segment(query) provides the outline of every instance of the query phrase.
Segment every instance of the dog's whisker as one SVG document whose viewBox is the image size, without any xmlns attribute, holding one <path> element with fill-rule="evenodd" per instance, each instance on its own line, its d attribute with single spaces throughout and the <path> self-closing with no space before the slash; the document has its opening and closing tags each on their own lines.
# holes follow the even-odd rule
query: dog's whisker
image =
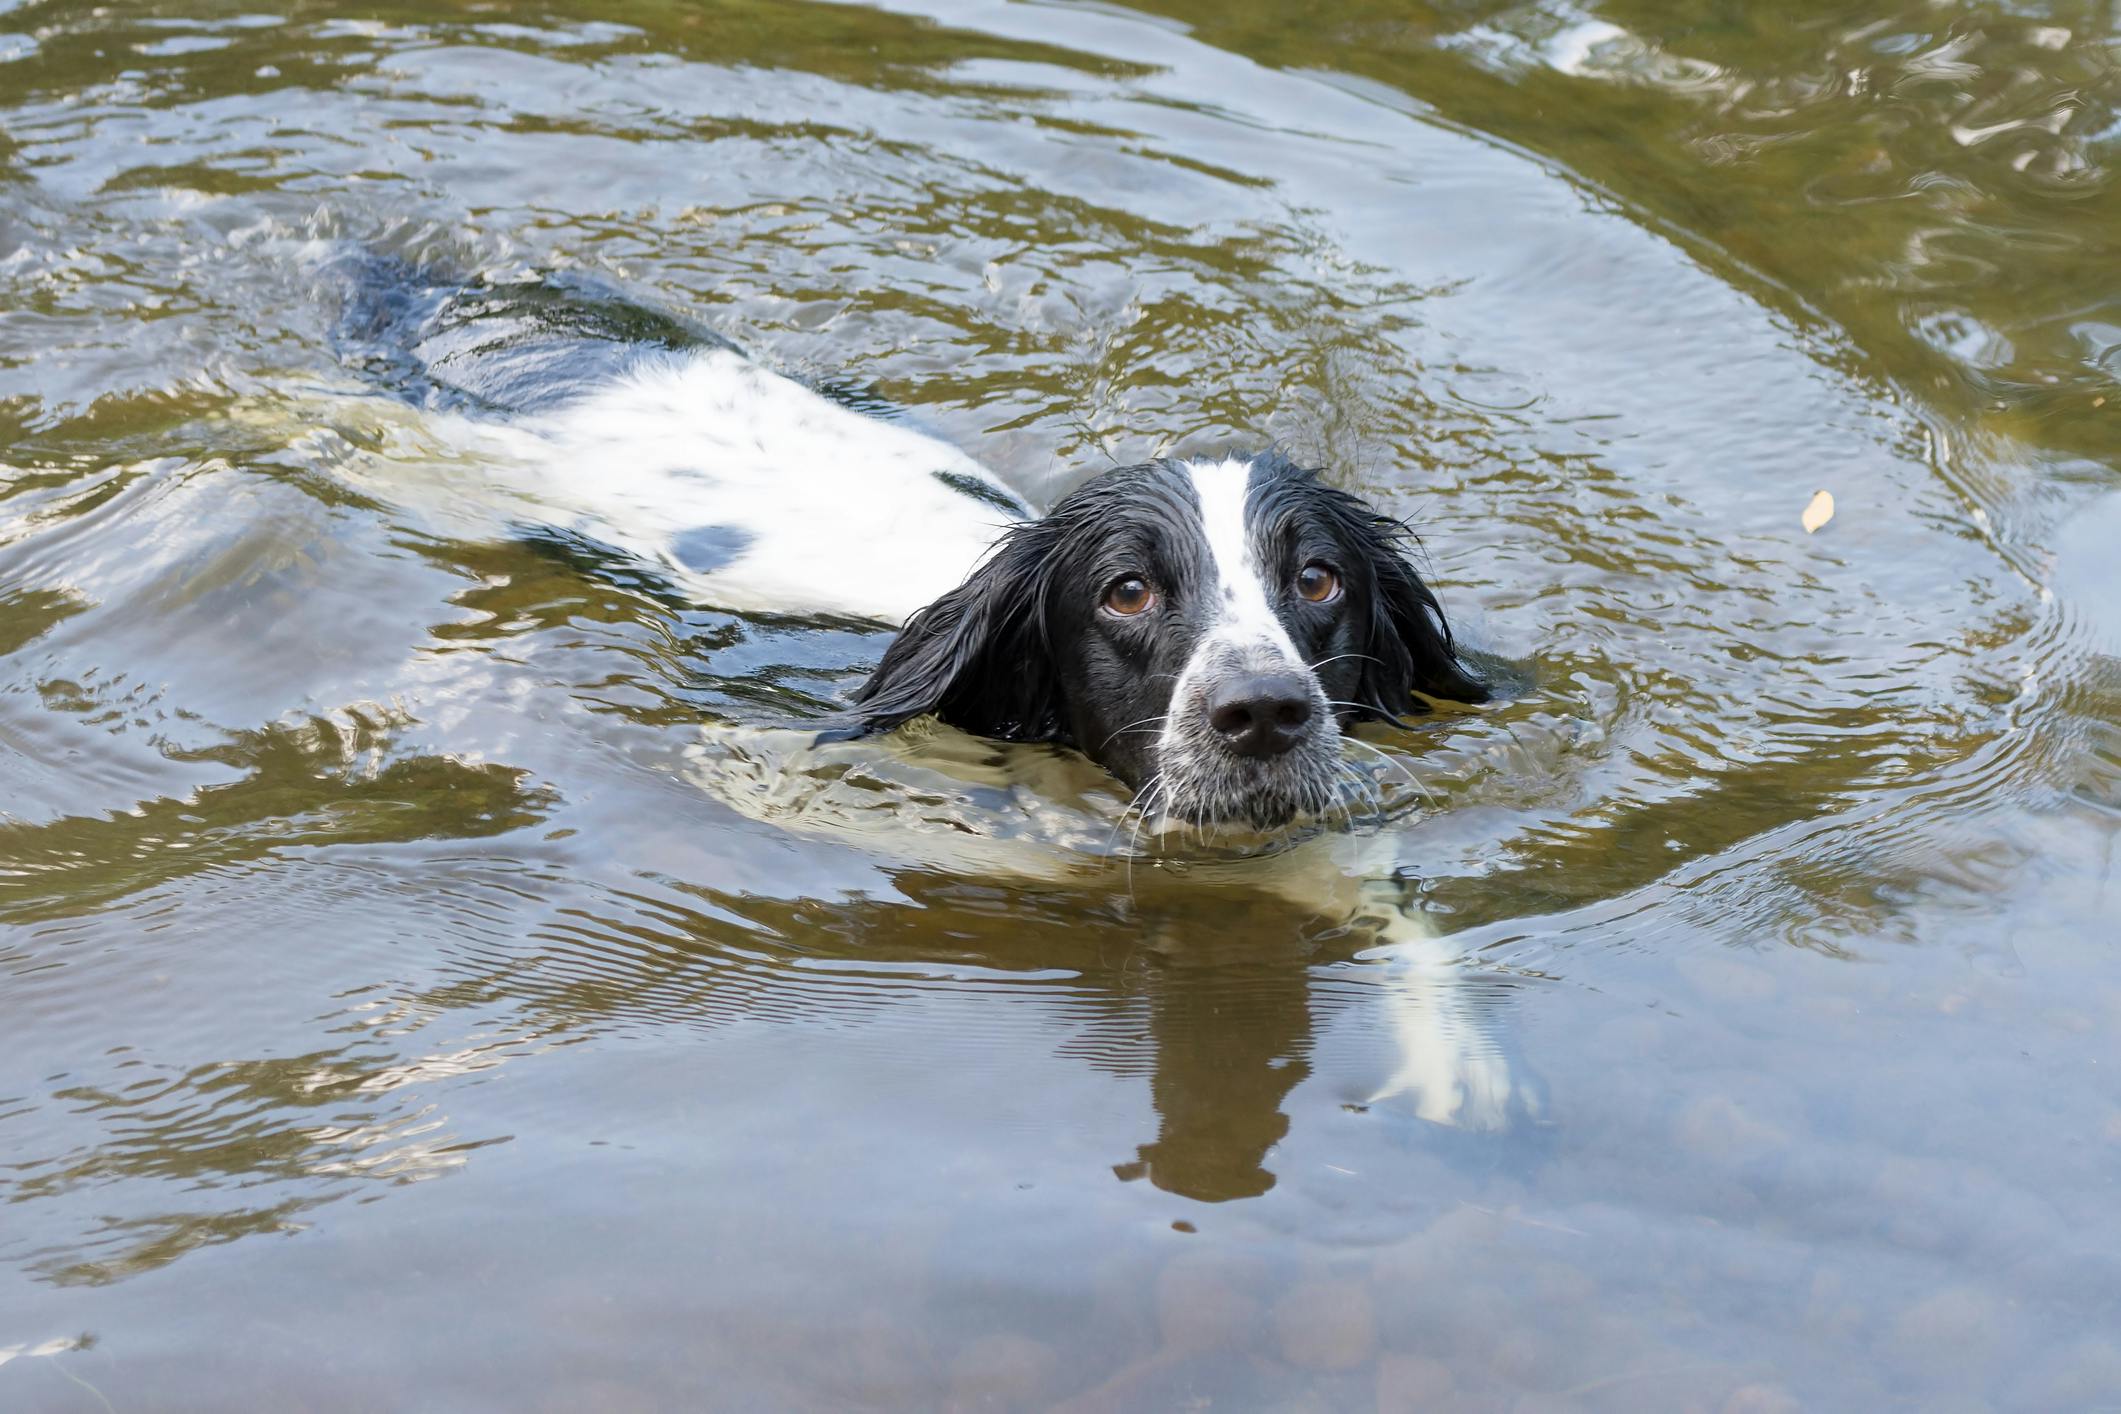
<svg viewBox="0 0 2121 1414">
<path fill-rule="evenodd" d="M 1134 864 L 1139 855 L 1139 842 L 1140 832 L 1147 824 L 1153 811 L 1159 808 L 1158 801 L 1165 791 L 1167 783 L 1162 773 L 1152 776 L 1144 789 L 1148 797 L 1138 818 L 1130 839 L 1126 878 L 1129 903 L 1136 903 L 1134 888 Z"/>
<path fill-rule="evenodd" d="M 1356 827 L 1354 808 L 1357 801 L 1363 802 L 1366 812 L 1374 809 L 1381 815 L 1382 809 L 1376 798 L 1374 784 L 1350 762 L 1342 760 L 1335 763 L 1339 768 L 1337 777 L 1346 779 L 1355 788 L 1353 797 L 1342 797 L 1340 804 L 1345 827 L 1352 832 Z"/>
<path fill-rule="evenodd" d="M 1398 771 L 1428 802 L 1433 809 L 1441 809 L 1440 802 L 1412 770 L 1402 760 L 1370 744 L 1352 736 L 1343 736 L 1343 742 L 1369 752 L 1389 768 Z"/>
<path fill-rule="evenodd" d="M 1118 736 L 1141 729 L 1153 723 L 1158 724 L 1169 722 L 1169 711 L 1140 719 L 1116 729 L 1107 736 L 1097 749 L 1100 753 Z"/>
<path fill-rule="evenodd" d="M 1108 855 L 1112 852 L 1112 846 L 1120 829 L 1125 825 L 1133 814 L 1141 793 L 1137 791 L 1124 806 L 1109 830 L 1103 845 L 1103 852 Z"/>
<path fill-rule="evenodd" d="M 1376 663 L 1382 661 L 1371 655 L 1349 652 L 1331 656 L 1306 665 L 1309 670 L 1314 672 L 1326 665 L 1348 659 L 1354 659 Z"/>
<path fill-rule="evenodd" d="M 1135 860 L 1139 855 L 1141 830 L 1148 819 L 1156 791 L 1162 782 L 1160 773 L 1150 777 L 1137 792 L 1120 819 L 1125 820 L 1127 813 L 1133 813 L 1135 817 L 1130 833 L 1125 866 L 1125 884 L 1130 905 L 1135 902 L 1134 881 Z M 1139 811 L 1134 810 L 1137 804 L 1141 805 Z"/>
<path fill-rule="evenodd" d="M 1151 775 L 1132 795 L 1108 834 L 1105 844 L 1105 852 L 1110 853 L 1112 843 L 1120 826 L 1126 823 L 1131 814 L 1137 817 L 1133 831 L 1130 835 L 1130 850 L 1134 848 L 1142 825 L 1154 800 L 1154 792 L 1160 784 L 1162 778 L 1160 772 Z"/>
<path fill-rule="evenodd" d="M 1354 788 L 1354 795 L 1341 794 L 1336 802 L 1340 808 L 1345 827 L 1352 830 L 1354 826 L 1354 803 L 1358 800 L 1363 801 L 1367 808 L 1369 783 L 1351 763 L 1343 759 L 1335 762 L 1336 769 L 1335 776 L 1336 781 L 1345 781 Z"/>
</svg>

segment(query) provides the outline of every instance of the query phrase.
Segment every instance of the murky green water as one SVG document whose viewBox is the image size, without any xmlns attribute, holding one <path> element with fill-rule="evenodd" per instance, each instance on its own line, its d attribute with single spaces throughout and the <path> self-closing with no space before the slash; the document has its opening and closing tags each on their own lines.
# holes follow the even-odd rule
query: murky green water
<svg viewBox="0 0 2121 1414">
<path fill-rule="evenodd" d="M 2121 802 L 2121 18 L 2111 5 L 1149 4 L 299 6 L 276 12 L 0 3 L 0 1409 L 919 1408 L 2052 1408 L 2121 1406 L 2121 888 L 2112 880 Z M 519 538 L 467 536 L 420 492 L 450 479 L 447 451 L 336 362 L 310 244 L 344 239 L 484 272 L 581 267 L 711 324 L 783 368 L 874 392 L 1041 497 L 1107 461 L 1274 437 L 1419 523 L 1447 606 L 1536 685 L 1497 709 L 1372 738 L 1420 779 L 1380 836 L 1458 955 L 1448 1025 L 1518 1098 L 1492 1128 L 1370 1098 L 1396 1065 L 1392 989 L 1362 938 L 1211 871 L 1107 864 L 1055 837 L 1111 817 L 1109 789 L 1065 760 L 931 737 L 815 759 L 758 730 L 828 711 L 883 648 L 868 626 L 745 620 Z M 1819 488 L 1839 512 L 1816 536 L 1798 518 Z"/>
</svg>

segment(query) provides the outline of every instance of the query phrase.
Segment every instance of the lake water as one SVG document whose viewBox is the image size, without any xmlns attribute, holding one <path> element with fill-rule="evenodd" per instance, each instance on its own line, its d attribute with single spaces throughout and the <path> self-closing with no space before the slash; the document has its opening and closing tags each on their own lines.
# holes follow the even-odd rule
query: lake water
<svg viewBox="0 0 2121 1414">
<path fill-rule="evenodd" d="M 0 1410 L 1253 1409 L 2121 1408 L 2121 399 L 2121 18 L 2110 3 L 1763 5 L 1374 0 L 1332 4 L 621 3 L 103 7 L 0 2 Z M 792 730 L 840 705 L 888 640 L 879 625 L 735 616 L 536 535 L 473 534 L 430 493 L 477 479 L 341 361 L 315 253 L 351 243 L 483 276 L 584 271 L 954 441 L 1035 501 L 1110 463 L 1273 440 L 1410 520 L 1457 626 L 1524 681 L 1497 707 L 1369 733 L 1387 816 L 1364 827 L 1448 950 L 1433 1026 L 1509 1095 L 1490 1115 L 1390 1093 L 1407 993 L 1358 929 L 1245 887 L 1245 867 L 1095 848 L 1123 796 L 1066 756 L 929 734 L 817 754 Z"/>
</svg>

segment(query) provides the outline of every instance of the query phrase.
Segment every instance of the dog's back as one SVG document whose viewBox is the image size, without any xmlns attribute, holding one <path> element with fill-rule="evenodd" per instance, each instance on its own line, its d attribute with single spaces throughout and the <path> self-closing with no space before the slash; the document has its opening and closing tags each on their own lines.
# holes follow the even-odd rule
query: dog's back
<svg viewBox="0 0 2121 1414">
<path fill-rule="evenodd" d="M 572 275 L 503 283 L 453 280 L 394 257 L 358 250 L 339 253 L 324 268 L 346 291 L 339 336 L 346 363 L 395 396 L 429 411 L 429 430 L 455 454 L 473 461 L 523 520 L 645 559 L 687 596 L 718 607 L 784 614 L 836 614 L 896 623 L 959 582 L 1007 524 L 1028 514 L 1021 500 L 957 448 L 901 424 L 868 414 L 758 365 L 711 333 Z"/>
</svg>

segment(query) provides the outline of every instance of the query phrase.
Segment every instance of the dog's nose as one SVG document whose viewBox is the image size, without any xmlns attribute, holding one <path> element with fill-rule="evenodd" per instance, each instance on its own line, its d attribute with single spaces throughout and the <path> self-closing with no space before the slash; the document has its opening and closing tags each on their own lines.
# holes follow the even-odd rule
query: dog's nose
<svg viewBox="0 0 2121 1414">
<path fill-rule="evenodd" d="M 1210 725 L 1234 752 L 1244 756 L 1267 757 L 1285 753 L 1302 738 L 1315 710 L 1306 681 L 1292 674 L 1268 674 L 1238 678 L 1211 691 L 1205 708 Z"/>
</svg>

